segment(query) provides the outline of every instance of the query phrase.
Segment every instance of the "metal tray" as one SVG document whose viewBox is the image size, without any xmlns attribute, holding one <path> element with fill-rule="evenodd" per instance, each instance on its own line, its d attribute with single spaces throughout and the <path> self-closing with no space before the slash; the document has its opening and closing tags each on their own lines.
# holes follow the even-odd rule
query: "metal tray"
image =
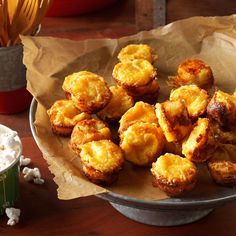
<svg viewBox="0 0 236 236">
<path fill-rule="evenodd" d="M 209 214 L 214 208 L 219 207 L 223 205 L 236 199 L 236 188 L 219 187 L 217 192 L 209 194 L 208 193 L 193 197 L 183 198 L 170 198 L 165 200 L 153 201 L 142 200 L 122 195 L 112 192 L 97 195 L 97 196 L 110 202 L 111 205 L 118 211 L 129 218 L 139 222 L 151 225 L 162 226 L 174 226 L 181 225 L 193 222 L 202 218 Z M 31 127 L 32 134 L 37 144 L 37 138 L 34 126 L 35 114 L 37 107 L 37 102 L 34 98 L 31 103 L 29 115 L 30 129 Z"/>
</svg>

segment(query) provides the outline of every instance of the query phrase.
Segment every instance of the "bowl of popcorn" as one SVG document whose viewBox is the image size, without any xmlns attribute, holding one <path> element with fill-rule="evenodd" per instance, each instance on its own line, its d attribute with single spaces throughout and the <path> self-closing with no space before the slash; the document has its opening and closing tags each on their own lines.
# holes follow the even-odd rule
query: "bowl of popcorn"
<svg viewBox="0 0 236 236">
<path fill-rule="evenodd" d="M 22 144 L 20 139 L 16 131 L 14 131 L 9 128 L 5 126 L 0 124 L 0 216 L 5 212 L 5 209 L 14 206 L 17 199 L 19 195 L 19 174 L 20 158 L 22 151 Z"/>
</svg>

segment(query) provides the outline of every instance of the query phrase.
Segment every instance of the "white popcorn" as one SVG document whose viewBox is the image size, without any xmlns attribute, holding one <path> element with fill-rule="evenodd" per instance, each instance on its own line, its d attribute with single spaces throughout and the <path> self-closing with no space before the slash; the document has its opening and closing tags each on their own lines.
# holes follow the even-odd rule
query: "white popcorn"
<svg viewBox="0 0 236 236">
<path fill-rule="evenodd" d="M 7 225 L 13 226 L 17 224 L 19 221 L 19 217 L 21 212 L 20 209 L 12 208 L 6 208 L 5 211 L 6 214 L 9 219 L 7 223 Z"/>
<path fill-rule="evenodd" d="M 15 150 L 19 148 L 20 144 L 19 138 L 18 137 L 18 133 L 15 131 L 11 131 L 13 132 L 3 133 L 1 136 L 1 145 L 5 147 L 6 148 L 13 149 Z"/>
<path fill-rule="evenodd" d="M 31 169 L 33 168 L 24 167 L 23 171 L 22 172 L 24 175 L 25 180 L 28 181 L 32 181 L 36 184 L 43 184 L 44 182 L 45 181 L 41 178 L 41 174 L 38 168 L 35 168 Z"/>
<path fill-rule="evenodd" d="M 22 172 L 24 175 L 24 177 L 26 181 L 30 181 L 34 179 L 34 170 L 30 168 L 26 167 L 25 166 Z"/>
<path fill-rule="evenodd" d="M 35 168 L 33 169 L 34 173 L 34 177 L 37 178 L 41 178 L 41 176 L 40 172 L 38 168 Z"/>
<path fill-rule="evenodd" d="M 17 154 L 16 151 L 7 149 L 3 149 L 5 150 L 0 150 L 0 171 L 3 170 L 9 166 L 14 162 Z"/>
<path fill-rule="evenodd" d="M 26 166 L 30 164 L 31 163 L 31 159 L 29 158 L 25 158 L 22 154 L 20 157 L 20 166 Z"/>
<path fill-rule="evenodd" d="M 16 159 L 19 152 L 21 148 L 21 145 L 20 140 L 17 134 L 17 132 L 13 131 L 3 131 L 3 133 L 0 132 L 0 171 L 4 170 L 5 169 L 11 165 Z"/>
<path fill-rule="evenodd" d="M 44 183 L 44 179 L 40 178 L 37 178 L 33 179 L 34 183 L 40 185 L 42 185 Z"/>
</svg>

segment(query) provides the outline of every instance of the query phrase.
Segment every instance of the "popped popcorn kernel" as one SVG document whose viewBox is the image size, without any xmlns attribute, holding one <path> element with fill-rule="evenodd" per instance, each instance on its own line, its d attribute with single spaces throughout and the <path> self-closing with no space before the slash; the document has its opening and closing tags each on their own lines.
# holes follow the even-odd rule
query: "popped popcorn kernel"
<svg viewBox="0 0 236 236">
<path fill-rule="evenodd" d="M 30 164 L 31 163 L 31 159 L 29 158 L 27 158 L 22 155 L 20 157 L 20 166 L 26 166 Z"/>
<path fill-rule="evenodd" d="M 23 171 L 22 172 L 24 175 L 24 179 L 29 182 L 29 181 L 33 181 L 36 184 L 43 184 L 44 182 L 45 181 L 41 178 L 41 174 L 39 169 L 37 168 L 32 168 L 24 167 Z"/>
<path fill-rule="evenodd" d="M 5 211 L 6 214 L 9 219 L 7 223 L 7 225 L 13 226 L 15 225 L 19 222 L 19 218 L 20 216 L 21 210 L 16 208 L 6 208 Z"/>
<path fill-rule="evenodd" d="M 41 185 L 45 182 L 44 179 L 40 178 L 34 178 L 33 181 L 35 184 Z"/>
</svg>

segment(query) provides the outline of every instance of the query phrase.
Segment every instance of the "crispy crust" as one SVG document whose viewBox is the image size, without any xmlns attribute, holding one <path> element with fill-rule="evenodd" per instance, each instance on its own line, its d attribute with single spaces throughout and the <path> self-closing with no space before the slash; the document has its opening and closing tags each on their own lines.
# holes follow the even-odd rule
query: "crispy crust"
<svg viewBox="0 0 236 236">
<path fill-rule="evenodd" d="M 222 127 L 229 128 L 232 126 L 236 125 L 236 97 L 227 93 L 225 93 L 219 90 L 217 90 L 214 94 L 208 105 L 207 110 L 207 115 L 212 119 L 217 121 Z"/>
<path fill-rule="evenodd" d="M 112 184 L 117 181 L 117 180 L 119 176 L 119 172 L 111 173 L 104 173 L 95 169 L 91 167 L 89 167 L 85 165 L 83 165 L 83 171 L 86 177 L 92 182 L 96 184 L 104 186 L 108 186 Z"/>
<path fill-rule="evenodd" d="M 231 130 L 226 130 L 222 127 L 216 122 L 211 122 L 214 134 L 214 136 L 217 142 L 224 144 L 236 144 L 236 128 L 235 126 L 230 129 Z"/>
<path fill-rule="evenodd" d="M 118 59 L 122 62 L 123 62 L 136 59 L 143 59 L 148 60 L 152 64 L 155 58 L 155 57 L 152 52 L 152 50 L 148 45 L 144 44 L 131 44 L 121 49 L 120 53 L 118 55 Z"/>
<path fill-rule="evenodd" d="M 105 185 L 109 185 L 117 180 L 119 171 L 122 169 L 124 162 L 124 158 L 122 150 L 115 144 L 109 140 L 101 140 L 97 141 L 93 141 L 85 144 L 81 146 L 81 151 L 80 153 L 83 170 L 86 176 L 93 182 L 99 184 Z"/>
<path fill-rule="evenodd" d="M 47 111 L 50 121 L 53 133 L 63 136 L 70 136 L 71 133 L 76 123 L 81 120 L 89 118 L 89 114 L 80 111 L 74 106 L 72 101 L 64 99 L 60 100 L 57 100 Z"/>
<path fill-rule="evenodd" d="M 193 120 L 204 114 L 206 111 L 207 106 L 209 98 L 207 93 L 204 89 L 200 89 L 198 86 L 194 85 L 185 85 L 171 91 L 170 97 L 170 101 L 184 100 L 182 101 L 184 101 L 188 111 L 190 118 Z"/>
<path fill-rule="evenodd" d="M 232 161 L 220 160 L 213 160 L 208 162 L 208 169 L 211 175 L 211 176 L 216 183 L 221 185 L 232 186 L 236 185 L 236 164 L 231 162 Z"/>
<path fill-rule="evenodd" d="M 205 118 L 199 118 L 197 122 L 196 122 L 192 131 L 188 137 L 183 141 L 182 148 L 182 153 L 190 160 L 196 162 L 204 162 L 212 157 L 217 147 L 217 145 L 215 141 L 214 134 L 211 127 L 209 119 Z"/>
<path fill-rule="evenodd" d="M 144 93 L 145 95 L 145 93 L 152 84 L 152 82 L 155 80 L 151 81 L 147 84 L 143 86 L 125 86 L 120 83 L 118 83 L 120 87 L 122 87 L 129 95 L 133 97 L 138 96 L 142 96 Z"/>
<path fill-rule="evenodd" d="M 197 85 L 199 87 L 208 91 L 210 90 L 214 83 L 214 77 L 211 69 L 209 65 L 205 64 L 202 60 L 196 59 L 188 59 L 179 65 L 178 70 L 178 74 L 179 75 L 174 78 L 174 83 L 178 86 L 193 84 Z"/>
<path fill-rule="evenodd" d="M 76 124 L 71 135 L 71 139 L 69 143 L 69 146 L 73 152 L 74 151 L 78 156 L 80 154 L 81 146 L 81 145 L 92 141 L 96 141 L 106 139 L 111 139 L 112 135 L 110 130 L 106 125 L 105 123 L 100 120 L 94 119 L 86 119 L 81 121 Z"/>
<path fill-rule="evenodd" d="M 191 162 L 185 158 L 183 158 L 177 155 L 167 153 L 164 155 L 159 157 L 156 162 L 152 164 L 151 172 L 155 178 L 153 182 L 153 186 L 159 188 L 163 191 L 169 196 L 173 197 L 180 196 L 189 191 L 193 189 L 197 181 L 197 176 L 198 174 L 196 166 Z"/>
<path fill-rule="evenodd" d="M 158 124 L 158 122 L 155 112 L 154 106 L 151 105 L 147 103 L 140 101 L 141 102 L 136 102 L 134 106 L 127 111 L 121 118 L 119 122 L 120 124 L 120 128 L 119 126 L 118 132 L 121 133 L 126 130 L 129 126 L 137 121 L 149 122 L 150 123 Z"/>
<path fill-rule="evenodd" d="M 236 145 L 228 144 L 220 144 L 215 151 L 212 157 L 207 163 L 208 169 L 211 175 L 211 176 L 216 183 L 222 185 L 231 186 L 236 185 L 236 169 L 235 158 L 234 158 L 236 150 Z"/>
<path fill-rule="evenodd" d="M 102 96 L 103 98 L 101 102 L 96 102 L 88 101 L 87 99 L 88 97 L 79 98 L 72 95 L 72 100 L 74 103 L 80 110 L 88 113 L 91 114 L 95 113 L 103 109 L 108 103 L 110 101 L 111 95 L 112 94 L 108 93 Z"/>
<path fill-rule="evenodd" d="M 156 159 L 162 152 L 164 145 L 164 137 L 162 132 L 160 128 L 155 124 L 140 122 L 136 122 L 127 128 L 128 129 L 121 134 L 120 147 L 124 152 L 126 160 L 136 165 L 141 166 L 150 166 L 152 162 L 156 160 Z"/>
<path fill-rule="evenodd" d="M 191 191 L 195 186 L 197 181 L 197 179 L 193 179 L 193 181 L 188 183 L 176 183 L 168 182 L 165 178 L 161 177 L 158 178 L 160 179 L 154 179 L 152 183 L 154 187 L 157 187 L 168 195 L 168 196 L 173 197 L 178 197 L 183 195 L 187 192 Z"/>
<path fill-rule="evenodd" d="M 123 88 L 115 86 L 112 86 L 109 88 L 112 93 L 112 97 L 111 99 L 105 108 L 96 114 L 102 119 L 108 122 L 111 122 L 119 120 L 124 113 L 134 105 L 134 101 L 132 97 L 128 95 L 126 91 Z"/>
<path fill-rule="evenodd" d="M 152 82 L 155 78 L 156 76 L 156 72 L 154 68 L 151 63 L 146 60 L 140 59 L 136 59 L 132 61 L 122 62 L 121 62 L 115 65 L 114 69 L 112 74 L 117 84 L 123 88 L 128 91 L 134 90 L 140 87 L 146 86 Z"/>
<path fill-rule="evenodd" d="M 129 89 L 131 90 L 126 89 L 127 93 L 134 98 L 135 102 L 140 101 L 146 102 L 152 104 L 156 103 L 159 93 L 160 88 L 158 83 L 157 80 L 158 79 L 156 79 L 152 81 L 152 82 L 145 86 L 139 87 L 135 89 Z"/>
<path fill-rule="evenodd" d="M 159 124 L 162 129 L 166 139 L 169 142 L 178 142 L 182 140 L 187 135 L 188 135 L 192 127 L 190 118 L 189 118 L 186 106 L 185 106 L 184 102 L 180 101 L 168 101 L 168 100 L 163 103 L 157 103 L 156 106 L 156 115 L 158 119 Z"/>
<path fill-rule="evenodd" d="M 54 125 L 52 122 L 51 124 L 52 132 L 57 135 L 59 135 L 65 137 L 66 137 L 70 136 L 74 127 L 75 126 L 66 126 Z"/>
<path fill-rule="evenodd" d="M 84 71 L 80 71 L 80 72 L 72 74 L 66 77 L 63 84 L 63 90 L 65 91 L 66 95 L 70 94 L 72 100 L 77 108 L 84 112 L 90 113 L 95 113 L 102 109 L 107 105 L 110 100 L 112 95 L 104 78 L 100 76 L 90 72 Z"/>
</svg>

